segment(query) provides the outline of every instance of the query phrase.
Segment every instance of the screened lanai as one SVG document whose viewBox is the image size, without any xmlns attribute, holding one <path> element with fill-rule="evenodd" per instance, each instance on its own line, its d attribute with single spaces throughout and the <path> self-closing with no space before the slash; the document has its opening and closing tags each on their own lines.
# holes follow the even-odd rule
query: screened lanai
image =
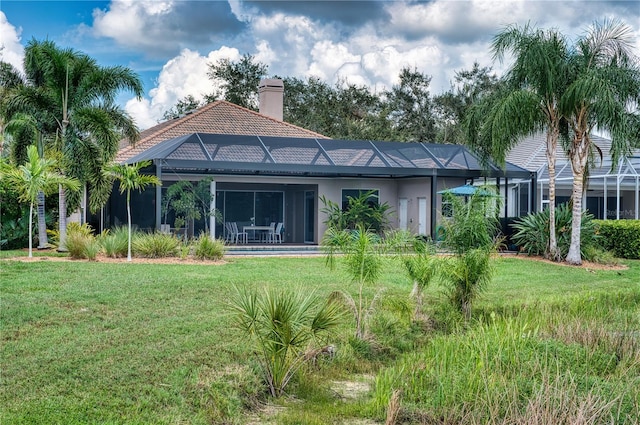
<svg viewBox="0 0 640 425">
<path fill-rule="evenodd" d="M 583 201 L 586 209 L 598 219 L 640 219 L 640 156 L 631 156 L 622 159 L 614 166 L 610 158 L 606 158 L 600 163 L 590 168 L 585 184 L 586 189 Z M 573 179 L 571 164 L 567 161 L 559 161 L 556 166 L 556 203 L 566 202 L 570 199 Z M 548 188 L 549 176 L 546 164 L 538 172 L 538 190 L 541 194 L 540 198 L 542 203 L 548 202 Z"/>
<path fill-rule="evenodd" d="M 146 215 L 140 217 L 140 227 L 159 228 L 162 222 L 162 197 L 168 186 L 182 180 L 197 181 L 212 176 L 211 189 L 216 207 L 222 214 L 221 222 L 236 221 L 241 227 L 249 223 L 261 225 L 276 221 L 284 223 L 286 241 L 298 243 L 318 243 L 324 230 L 319 198 L 323 196 L 340 204 L 345 194 L 358 190 L 375 190 L 379 195 L 380 202 L 387 202 L 395 211 L 393 226 L 405 227 L 425 235 L 434 235 L 440 202 L 439 190 L 483 179 L 489 179 L 498 186 L 507 185 L 510 179 L 534 181 L 535 174 L 509 163 L 504 171 L 495 165 L 484 170 L 477 157 L 463 146 L 413 143 L 364 141 L 194 133 L 164 141 L 129 159 L 125 163 L 151 160 L 153 164 L 147 171 L 156 175 L 164 184 L 137 197 L 148 206 Z M 113 200 L 108 222 L 112 224 L 123 209 Z M 219 235 L 225 228 L 211 221 L 211 231 Z M 149 205 L 155 210 L 150 215 Z M 536 205 L 535 198 L 529 204 Z"/>
</svg>

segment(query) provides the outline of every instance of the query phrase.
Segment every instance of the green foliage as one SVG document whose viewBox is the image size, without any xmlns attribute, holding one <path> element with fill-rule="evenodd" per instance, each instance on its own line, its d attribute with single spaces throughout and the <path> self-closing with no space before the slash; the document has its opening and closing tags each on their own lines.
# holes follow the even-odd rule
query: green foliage
<svg viewBox="0 0 640 425">
<path fill-rule="evenodd" d="M 388 228 L 389 224 L 388 214 L 390 213 L 391 207 L 387 202 L 380 204 L 375 201 L 375 191 L 362 192 L 358 197 L 348 196 L 348 205 L 345 211 L 339 204 L 327 199 L 324 195 L 319 198 L 323 205 L 320 211 L 328 217 L 324 222 L 328 228 L 332 228 L 338 230 L 354 230 L 362 227 L 377 233 L 381 233 Z"/>
<path fill-rule="evenodd" d="M 471 304 L 486 287 L 493 277 L 494 269 L 491 263 L 491 250 L 486 248 L 479 248 L 471 249 L 463 253 L 449 258 L 441 265 L 440 270 L 442 277 L 451 285 L 448 289 L 448 294 L 451 304 L 457 307 L 468 321 L 471 317 Z"/>
<path fill-rule="evenodd" d="M 497 243 L 496 238 L 498 223 L 495 212 L 499 211 L 499 199 L 494 195 L 486 195 L 494 193 L 491 188 L 485 187 L 468 197 L 457 197 L 450 194 L 445 194 L 446 199 L 452 204 L 453 216 L 444 223 L 446 230 L 444 241 L 444 245 L 454 253 L 453 257 L 446 259 L 440 267 L 440 275 L 449 286 L 448 293 L 451 304 L 459 310 L 468 321 L 471 317 L 471 305 L 474 300 L 486 287 L 491 280 L 493 273 L 491 262 L 491 254 L 495 249 Z"/>
<path fill-rule="evenodd" d="M 109 230 L 106 234 L 101 236 L 101 244 L 106 256 L 113 258 L 121 258 L 127 256 L 128 244 L 128 229 L 124 226 L 120 226 Z M 137 234 L 132 237 L 136 238 Z"/>
<path fill-rule="evenodd" d="M 67 231 L 67 240 L 66 245 L 70 258 L 81 259 L 85 258 L 95 260 L 96 256 L 100 249 L 99 243 L 93 235 L 93 230 L 90 225 L 72 222 L 68 224 Z"/>
<path fill-rule="evenodd" d="M 483 187 L 474 194 L 468 197 L 456 196 L 446 192 L 442 197 L 452 205 L 453 216 L 449 219 L 444 220 L 443 224 L 445 229 L 444 246 L 459 255 L 476 248 L 491 248 L 495 246 L 499 225 L 497 213 L 500 209 L 500 199 L 495 195 L 486 195 L 495 193 L 494 189 L 489 187 Z"/>
<path fill-rule="evenodd" d="M 356 326 L 355 337 L 361 339 L 366 336 L 367 323 L 378 299 L 382 295 L 380 290 L 371 301 L 366 300 L 363 294 L 364 285 L 371 285 L 377 282 L 382 272 L 383 262 L 381 254 L 385 247 L 381 238 L 370 230 L 360 225 L 356 231 L 343 230 L 339 231 L 334 228 L 328 228 L 323 238 L 323 248 L 326 254 L 325 263 L 330 269 L 335 269 L 337 260 L 342 264 L 344 269 L 354 283 L 358 284 L 358 296 L 357 301 L 352 295 L 345 291 L 336 291 L 331 295 L 332 299 L 339 301 L 353 314 Z"/>
<path fill-rule="evenodd" d="M 547 256 L 549 248 L 549 226 L 550 218 L 549 208 L 540 212 L 529 214 L 516 220 L 511 226 L 515 231 L 512 237 L 513 242 L 519 246 L 521 250 L 530 255 L 538 255 Z M 569 204 L 564 203 L 557 206 L 555 210 L 555 224 L 557 245 L 560 255 L 563 257 L 567 255 L 569 248 L 571 239 L 572 217 L 572 210 Z M 593 215 L 585 211 L 582 215 L 581 243 L 583 254 L 590 247 L 596 245 L 597 237 Z"/>
<path fill-rule="evenodd" d="M 159 232 L 155 232 L 153 233 L 139 233 L 133 241 L 132 244 L 133 251 L 135 255 L 147 258 L 159 258 L 176 256 L 180 243 L 177 237 L 173 235 Z"/>
<path fill-rule="evenodd" d="M 194 185 L 192 182 L 183 180 L 175 183 L 168 187 L 162 200 L 162 211 L 164 215 L 164 222 L 167 223 L 168 215 L 172 211 L 175 216 L 174 227 L 179 228 L 193 220 L 198 220 L 205 216 L 205 232 L 209 232 L 209 222 L 208 218 L 213 215 L 220 224 L 222 218 L 220 213 L 217 209 L 211 210 L 211 198 L 210 185 L 214 178 L 209 177 L 199 181 Z"/>
<path fill-rule="evenodd" d="M 267 74 L 267 65 L 254 61 L 254 56 L 245 53 L 238 62 L 233 62 L 226 58 L 218 60 L 216 63 L 210 63 L 207 75 L 212 80 L 222 89 L 222 93 L 213 93 L 208 97 L 213 98 L 223 97 L 226 100 L 237 105 L 257 111 L 258 101 L 257 93 L 260 80 Z"/>
<path fill-rule="evenodd" d="M 231 301 L 230 308 L 234 315 L 236 326 L 254 341 L 259 362 L 271 395 L 277 397 L 283 395 L 286 387 L 298 369 L 312 358 L 306 355 L 306 350 L 314 350 L 310 345 L 317 347 L 321 337 L 326 336 L 339 324 L 341 313 L 337 305 L 330 302 L 321 302 L 316 296 L 299 291 L 293 292 L 285 291 L 265 290 L 260 294 L 254 290 L 237 290 L 235 298 Z"/>
<path fill-rule="evenodd" d="M 616 257 L 630 259 L 640 259 L 640 220 L 595 220 L 596 233 L 599 237 L 599 243 L 605 250 L 612 251 Z"/>
<path fill-rule="evenodd" d="M 225 251 L 225 247 L 224 240 L 220 239 L 212 240 L 210 236 L 202 232 L 194 244 L 194 254 L 195 258 L 203 260 L 220 260 L 223 258 Z"/>
</svg>

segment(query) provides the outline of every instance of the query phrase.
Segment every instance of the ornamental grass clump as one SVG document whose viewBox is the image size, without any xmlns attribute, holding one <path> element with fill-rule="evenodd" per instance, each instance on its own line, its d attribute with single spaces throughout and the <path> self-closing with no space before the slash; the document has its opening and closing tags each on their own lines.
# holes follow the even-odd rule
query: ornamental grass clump
<svg viewBox="0 0 640 425">
<path fill-rule="evenodd" d="M 122 258 L 127 256 L 128 246 L 128 227 L 120 226 L 109 231 L 101 236 L 101 242 L 105 256 L 113 258 Z M 134 233 L 133 239 L 137 238 L 137 234 Z"/>
<path fill-rule="evenodd" d="M 220 260 L 223 258 L 225 251 L 224 241 L 220 239 L 212 239 L 205 233 L 202 232 L 194 244 L 194 257 L 201 260 Z"/>
<path fill-rule="evenodd" d="M 180 241 L 176 236 L 169 234 L 159 232 L 138 234 L 132 244 L 135 255 L 147 258 L 160 258 L 176 256 Z"/>
</svg>

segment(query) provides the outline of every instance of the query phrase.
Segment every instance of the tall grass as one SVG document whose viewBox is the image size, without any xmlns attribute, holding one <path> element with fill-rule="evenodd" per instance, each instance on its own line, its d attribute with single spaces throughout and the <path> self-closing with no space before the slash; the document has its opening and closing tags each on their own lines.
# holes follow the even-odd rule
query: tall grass
<svg viewBox="0 0 640 425">
<path fill-rule="evenodd" d="M 101 243 L 106 256 L 114 258 L 122 258 L 127 256 L 128 246 L 128 231 L 127 227 L 120 226 L 112 229 L 101 237 Z M 138 235 L 134 234 L 134 238 Z"/>
<path fill-rule="evenodd" d="M 494 423 L 498 424 L 553 423 L 633 423 L 640 415 L 640 387 L 640 352 L 637 331 L 623 328 L 616 331 L 603 329 L 601 321 L 584 320 L 570 312 L 555 312 L 549 317 L 539 310 L 516 316 L 499 316 L 495 314 L 469 328 L 461 328 L 453 335 L 435 337 L 424 349 L 405 356 L 392 367 L 382 370 L 377 376 L 373 400 L 373 407 L 381 417 L 394 390 L 402 389 L 406 415 L 413 418 L 428 416 L 452 418 L 453 423 Z M 628 327 L 638 329 L 637 317 Z M 617 376 L 618 380 L 611 381 L 611 376 Z"/>
</svg>

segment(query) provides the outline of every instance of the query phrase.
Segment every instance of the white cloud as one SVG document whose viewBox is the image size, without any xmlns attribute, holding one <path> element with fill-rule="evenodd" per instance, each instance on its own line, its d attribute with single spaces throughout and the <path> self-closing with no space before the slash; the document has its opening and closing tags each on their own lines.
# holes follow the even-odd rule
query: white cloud
<svg viewBox="0 0 640 425">
<path fill-rule="evenodd" d="M 0 11 L 0 60 L 4 61 L 12 65 L 23 73 L 23 68 L 24 48 L 20 42 L 21 29 L 18 29 L 8 21 L 4 12 Z"/>
<path fill-rule="evenodd" d="M 95 9 L 93 13 L 94 22 L 93 27 L 95 36 L 113 38 L 119 45 L 141 48 L 156 47 L 159 41 L 165 41 L 166 37 L 161 26 L 153 25 L 153 21 L 164 15 L 168 15 L 172 11 L 173 1 L 146 1 L 124 0 L 111 2 L 109 10 Z"/>
<path fill-rule="evenodd" d="M 214 84 L 207 75 L 208 63 L 214 63 L 221 59 L 226 58 L 233 61 L 239 60 L 242 54 L 236 49 L 223 46 L 219 49 L 211 52 L 206 56 L 202 56 L 198 52 L 185 49 L 177 56 L 168 61 L 163 67 L 158 77 L 157 86 L 149 92 L 149 97 L 139 101 L 133 98 L 127 102 L 125 108 L 135 120 L 140 128 L 147 128 L 156 124 L 162 117 L 164 113 L 175 105 L 178 100 L 190 94 L 198 100 L 202 100 L 205 94 L 209 94 L 215 90 Z"/>
</svg>

